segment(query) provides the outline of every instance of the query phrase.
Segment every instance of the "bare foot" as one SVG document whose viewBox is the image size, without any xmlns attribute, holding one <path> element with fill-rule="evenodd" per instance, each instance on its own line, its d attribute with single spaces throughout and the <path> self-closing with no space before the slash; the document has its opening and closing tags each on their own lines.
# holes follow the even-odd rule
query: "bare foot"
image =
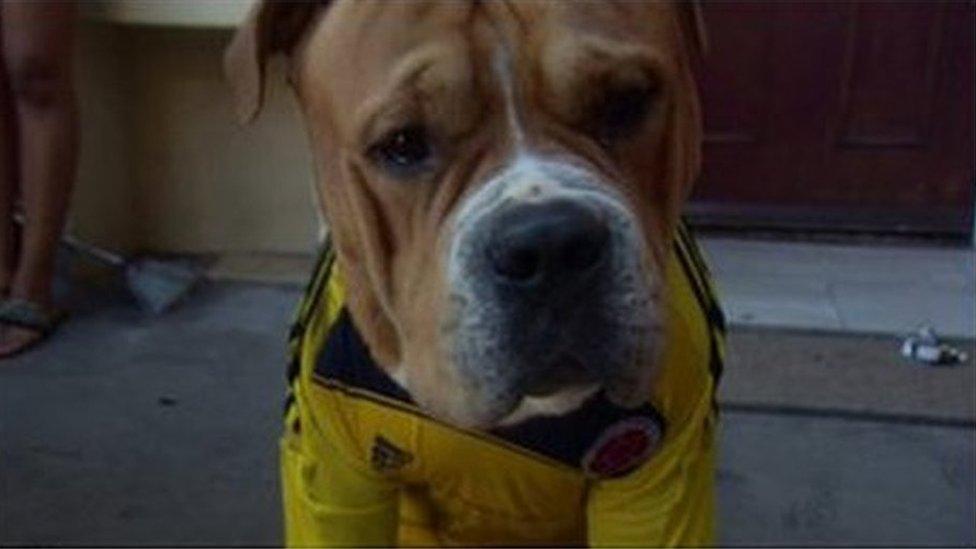
<svg viewBox="0 0 976 549">
<path fill-rule="evenodd" d="M 0 328 L 0 360 L 14 356 L 28 349 L 39 342 L 43 337 L 42 331 L 15 326 L 4 326 Z"/>
<path fill-rule="evenodd" d="M 39 343 L 48 336 L 64 318 L 64 312 L 49 306 L 44 306 L 34 302 L 22 299 L 8 298 L 0 302 L 0 360 L 11 357 L 25 351 Z"/>
</svg>

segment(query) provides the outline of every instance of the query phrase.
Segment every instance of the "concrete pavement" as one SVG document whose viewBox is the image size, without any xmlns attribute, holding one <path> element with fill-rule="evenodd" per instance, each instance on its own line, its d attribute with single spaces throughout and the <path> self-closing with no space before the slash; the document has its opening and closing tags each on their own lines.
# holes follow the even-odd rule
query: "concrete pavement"
<svg viewBox="0 0 976 549">
<path fill-rule="evenodd" d="M 203 288 L 170 314 L 154 319 L 143 316 L 130 304 L 117 299 L 106 304 L 99 295 L 76 307 L 73 318 L 40 350 L 0 364 L 0 545 L 272 545 L 280 542 L 275 444 L 282 401 L 285 327 L 298 291 L 272 287 L 222 285 Z"/>
<path fill-rule="evenodd" d="M 976 542 L 976 509 L 974 505 L 974 451 L 976 436 L 972 428 L 943 428 L 920 425 L 911 426 L 883 422 L 780 415 L 773 413 L 726 413 L 723 422 L 723 442 L 719 472 L 720 538 L 723 545 L 810 546 L 973 546 Z"/>
<path fill-rule="evenodd" d="M 976 338 L 976 250 L 970 247 L 941 247 L 853 245 L 753 240 L 706 237 L 699 239 L 708 256 L 730 320 L 735 324 L 780 328 L 789 328 L 875 334 L 903 334 L 928 324 L 947 337 Z"/>
</svg>

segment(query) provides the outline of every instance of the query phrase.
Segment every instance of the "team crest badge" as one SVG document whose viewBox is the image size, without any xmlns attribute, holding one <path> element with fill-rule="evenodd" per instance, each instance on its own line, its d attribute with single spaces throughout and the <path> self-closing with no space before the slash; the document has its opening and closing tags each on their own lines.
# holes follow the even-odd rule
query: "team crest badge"
<svg viewBox="0 0 976 549">
<path fill-rule="evenodd" d="M 372 447 L 370 461 L 373 469 L 379 472 L 385 472 L 397 470 L 408 464 L 413 460 L 413 456 L 408 452 L 399 448 L 383 436 L 378 435 L 374 439 L 374 443 Z"/>
<path fill-rule="evenodd" d="M 584 456 L 582 466 L 587 475 L 597 478 L 617 478 L 632 472 L 649 459 L 659 445 L 663 434 L 661 422 L 651 417 L 632 417 L 613 424 L 600 435 Z"/>
</svg>

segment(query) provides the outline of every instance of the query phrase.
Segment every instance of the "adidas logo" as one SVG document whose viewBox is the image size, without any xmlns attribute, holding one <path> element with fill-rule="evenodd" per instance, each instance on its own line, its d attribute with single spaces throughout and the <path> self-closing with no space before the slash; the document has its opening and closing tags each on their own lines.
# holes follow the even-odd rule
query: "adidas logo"
<svg viewBox="0 0 976 549">
<path fill-rule="evenodd" d="M 383 436 L 378 436 L 375 437 L 371 452 L 370 462 L 374 470 L 381 472 L 393 471 L 401 468 L 409 463 L 413 460 L 413 456 L 409 453 L 399 448 Z"/>
</svg>

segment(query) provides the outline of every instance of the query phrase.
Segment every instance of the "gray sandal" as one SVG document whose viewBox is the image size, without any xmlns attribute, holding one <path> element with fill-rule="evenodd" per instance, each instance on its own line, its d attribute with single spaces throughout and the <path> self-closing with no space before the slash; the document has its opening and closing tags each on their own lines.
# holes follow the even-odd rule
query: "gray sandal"
<svg viewBox="0 0 976 549">
<path fill-rule="evenodd" d="M 46 339 L 60 324 L 66 316 L 64 312 L 54 309 L 46 309 L 36 303 L 22 299 L 11 298 L 0 301 L 0 325 L 12 326 L 35 331 L 39 334 L 38 338 L 9 354 L 0 356 L 0 358 L 8 358 L 28 350 Z"/>
</svg>

